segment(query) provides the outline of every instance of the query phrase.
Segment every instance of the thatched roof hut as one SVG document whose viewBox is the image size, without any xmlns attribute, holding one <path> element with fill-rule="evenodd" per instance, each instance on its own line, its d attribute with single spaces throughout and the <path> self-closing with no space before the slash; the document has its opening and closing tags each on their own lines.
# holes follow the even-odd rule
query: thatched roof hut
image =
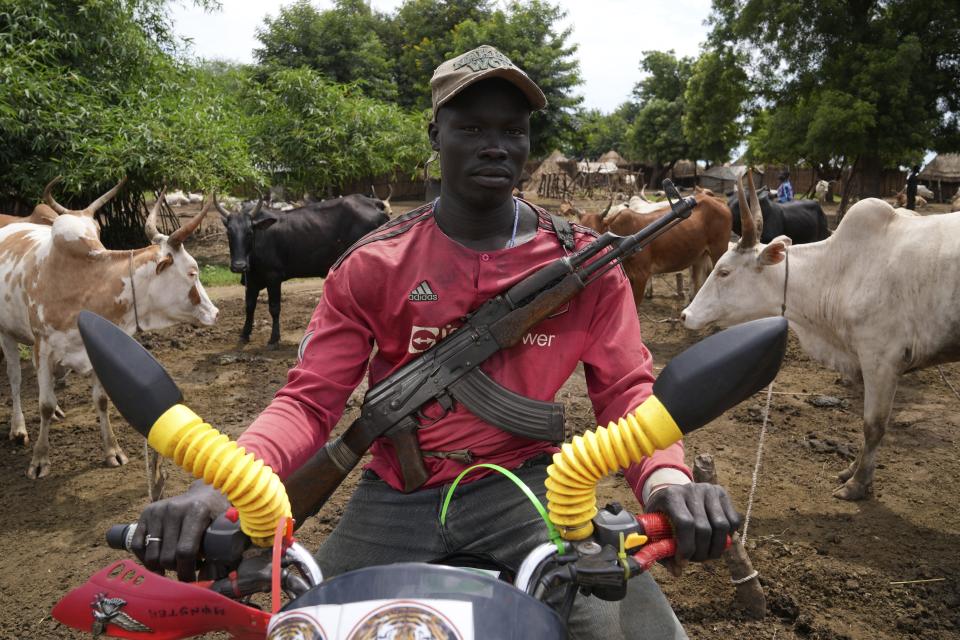
<svg viewBox="0 0 960 640">
<path fill-rule="evenodd" d="M 726 165 L 715 165 L 707 170 L 699 176 L 699 182 L 700 186 L 710 189 L 717 193 L 725 193 L 733 190 L 737 182 L 737 178 L 743 176 L 746 172 L 748 168 L 744 165 Z"/>
<path fill-rule="evenodd" d="M 685 178 L 696 176 L 697 172 L 696 161 L 683 159 L 677 161 L 670 172 L 675 180 Z"/>
<path fill-rule="evenodd" d="M 614 149 L 610 149 L 610 150 L 601 156 L 598 161 L 602 163 L 611 162 L 618 166 L 622 165 L 627 164 L 626 160 Z"/>
<path fill-rule="evenodd" d="M 543 175 L 566 172 L 565 168 L 561 167 L 560 163 L 565 163 L 569 160 L 556 148 L 540 165 L 530 178 L 530 184 L 534 186 L 538 185 Z"/>
<path fill-rule="evenodd" d="M 960 190 L 960 154 L 952 153 L 948 154 L 939 154 L 930 161 L 922 170 L 919 175 L 919 179 L 932 189 L 940 202 L 948 202 L 952 196 Z"/>
<path fill-rule="evenodd" d="M 930 161 L 922 170 L 919 175 L 920 180 L 952 182 L 960 182 L 960 154 L 956 153 L 949 154 L 939 154 Z"/>
</svg>

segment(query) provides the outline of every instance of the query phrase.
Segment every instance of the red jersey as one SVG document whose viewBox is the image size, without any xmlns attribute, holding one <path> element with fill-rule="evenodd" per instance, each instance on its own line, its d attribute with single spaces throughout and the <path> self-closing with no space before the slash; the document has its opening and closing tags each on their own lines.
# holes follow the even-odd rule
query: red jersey
<svg viewBox="0 0 960 640">
<path fill-rule="evenodd" d="M 342 414 L 346 401 L 368 369 L 371 387 L 458 328 L 463 317 L 489 299 L 565 253 L 548 214 L 538 208 L 539 225 L 535 237 L 513 248 L 480 252 L 458 244 L 439 229 L 428 205 L 392 221 L 360 240 L 328 275 L 321 299 L 306 330 L 298 363 L 289 371 L 287 383 L 238 441 L 285 478 L 323 446 Z M 599 425 L 617 419 L 637 406 L 652 392 L 652 356 L 643 344 L 631 289 L 622 269 L 612 269 L 523 337 L 522 342 L 489 358 L 480 367 L 502 386 L 529 398 L 550 401 L 582 361 L 589 393 Z M 480 420 L 458 403 L 446 416 L 435 402 L 422 413 L 436 420 L 417 431 L 421 449 L 433 452 L 469 451 L 474 463 L 487 462 L 513 469 L 534 455 L 558 450 L 551 443 L 515 436 Z M 686 473 L 681 442 L 626 470 L 626 476 L 639 500 L 648 474 L 666 466 Z M 404 486 L 398 460 L 389 439 L 379 438 L 371 447 L 372 459 L 366 466 L 397 490 Z M 468 464 L 447 457 L 424 457 L 429 487 L 451 482 Z M 577 250 L 595 237 L 593 232 L 574 224 L 574 237 Z M 480 469 L 465 480 L 474 480 L 490 473 Z"/>
</svg>

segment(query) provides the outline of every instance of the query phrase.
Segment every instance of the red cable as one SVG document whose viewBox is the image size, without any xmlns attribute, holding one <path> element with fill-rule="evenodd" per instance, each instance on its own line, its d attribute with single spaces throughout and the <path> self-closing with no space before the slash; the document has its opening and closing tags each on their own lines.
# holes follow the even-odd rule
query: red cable
<svg viewBox="0 0 960 640">
<path fill-rule="evenodd" d="M 281 574 L 282 570 L 281 563 L 282 555 L 286 544 L 288 544 L 288 539 L 292 532 L 292 519 L 285 517 L 281 517 L 278 522 L 276 527 L 272 551 L 271 576 L 271 603 L 272 613 L 277 613 L 281 606 Z"/>
</svg>

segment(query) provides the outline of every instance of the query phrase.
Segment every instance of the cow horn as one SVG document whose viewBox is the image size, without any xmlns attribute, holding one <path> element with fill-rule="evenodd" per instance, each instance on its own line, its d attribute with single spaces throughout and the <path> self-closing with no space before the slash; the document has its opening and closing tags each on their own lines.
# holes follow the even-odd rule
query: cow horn
<svg viewBox="0 0 960 640">
<path fill-rule="evenodd" d="M 604 211 L 600 214 L 600 220 L 603 221 L 611 208 L 614 199 L 613 196 L 611 196 L 607 206 Z"/>
<path fill-rule="evenodd" d="M 371 186 L 371 193 L 373 198 L 378 199 L 379 199 L 379 197 L 376 192 L 375 187 L 372 183 Z"/>
<path fill-rule="evenodd" d="M 227 218 L 230 216 L 230 212 L 224 207 L 220 204 L 214 192 L 213 198 L 213 202 L 215 206 L 221 215 Z"/>
<path fill-rule="evenodd" d="M 640 191 L 639 197 L 645 202 L 649 202 L 649 201 L 645 196 L 645 183 L 641 188 L 641 193 Z"/>
<path fill-rule="evenodd" d="M 260 212 L 263 206 L 264 202 L 264 198 L 261 196 L 256 206 L 249 215 L 251 218 L 255 218 Z"/>
<path fill-rule="evenodd" d="M 114 187 L 98 198 L 86 208 L 83 212 L 84 215 L 91 217 L 103 206 L 115 197 L 118 192 L 127 181 L 127 177 L 125 175 Z"/>
<path fill-rule="evenodd" d="M 747 172 L 748 185 L 750 196 L 750 211 L 755 222 L 757 239 L 762 238 L 763 223 L 762 210 L 754 183 L 752 177 L 752 170 Z"/>
<path fill-rule="evenodd" d="M 385 200 L 385 202 L 389 202 L 390 198 L 391 200 L 393 190 L 392 189 L 392 183 L 388 183 L 388 194 Z"/>
<path fill-rule="evenodd" d="M 53 206 L 55 204 L 52 200 L 52 191 L 53 187 L 62 181 L 62 176 L 58 175 L 48 182 L 43 191 L 42 200 L 55 210 L 59 207 L 61 209 L 60 205 Z"/>
<path fill-rule="evenodd" d="M 47 205 L 49 206 L 60 215 L 73 213 L 72 211 L 64 207 L 54 200 L 52 193 L 52 190 L 54 186 L 62 181 L 62 176 L 57 176 L 49 182 L 46 186 L 43 193 L 43 198 Z"/>
<path fill-rule="evenodd" d="M 167 237 L 160 233 L 157 227 L 157 218 L 161 206 L 164 200 L 166 191 L 166 185 L 161 189 L 154 204 L 149 213 L 145 221 L 144 226 L 145 233 L 149 241 L 154 244 L 160 244 Z"/>
<path fill-rule="evenodd" d="M 172 248 L 178 248 L 200 225 L 210 209 L 213 203 L 213 197 L 205 202 L 200 212 L 185 224 L 181 226 L 171 234 L 167 240 L 167 244 Z"/>
<path fill-rule="evenodd" d="M 748 249 L 754 247 L 757 242 L 757 235 L 754 220 L 748 206 L 744 191 L 742 176 L 737 176 L 737 190 L 741 222 L 741 237 L 737 247 L 740 249 Z"/>
</svg>

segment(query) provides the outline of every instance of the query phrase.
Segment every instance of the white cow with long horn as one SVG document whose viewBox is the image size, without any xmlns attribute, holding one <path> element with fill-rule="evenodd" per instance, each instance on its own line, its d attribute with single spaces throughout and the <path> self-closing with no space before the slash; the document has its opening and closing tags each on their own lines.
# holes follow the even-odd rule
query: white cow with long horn
<svg viewBox="0 0 960 640">
<path fill-rule="evenodd" d="M 766 245 L 756 243 L 759 236 L 740 190 L 740 207 L 744 232 L 740 242 L 720 259 L 702 289 L 680 316 L 687 328 L 700 329 L 711 324 L 730 325 L 783 312 L 808 356 L 852 379 L 862 379 L 864 388 L 864 446 L 854 462 L 838 476 L 843 483 L 833 495 L 850 500 L 864 498 L 873 482 L 877 451 L 890 415 L 899 377 L 905 372 L 960 359 L 960 213 L 923 217 L 899 216 L 887 202 L 871 198 L 854 204 L 830 239 L 792 247 L 790 239 L 781 235 Z M 751 196 L 756 192 L 749 180 Z"/>
<path fill-rule="evenodd" d="M 50 199 L 49 205 L 61 214 L 51 227 L 19 222 L 0 229 L 0 318 L 0 343 L 6 359 L 13 399 L 10 438 L 27 444 L 29 439 L 20 405 L 20 371 L 17 343 L 32 344 L 39 389 L 41 426 L 27 474 L 31 478 L 41 478 L 50 472 L 48 429 L 57 404 L 54 388 L 54 373 L 69 369 L 88 376 L 93 372 L 75 322 L 81 309 L 91 310 L 114 322 L 132 336 L 138 329 L 160 329 L 183 321 L 211 326 L 219 313 L 200 284 L 197 264 L 182 243 L 199 225 L 212 203 L 212 199 L 197 216 L 168 237 L 156 231 L 156 219 L 163 193 L 149 214 L 144 228 L 153 245 L 130 251 L 108 251 L 101 243 L 93 215 L 107 195 L 111 197 L 122 184 L 84 210 L 71 212 Z M 128 462 L 109 424 L 106 394 L 94 376 L 93 395 L 100 423 L 106 465 L 118 466 Z"/>
</svg>

